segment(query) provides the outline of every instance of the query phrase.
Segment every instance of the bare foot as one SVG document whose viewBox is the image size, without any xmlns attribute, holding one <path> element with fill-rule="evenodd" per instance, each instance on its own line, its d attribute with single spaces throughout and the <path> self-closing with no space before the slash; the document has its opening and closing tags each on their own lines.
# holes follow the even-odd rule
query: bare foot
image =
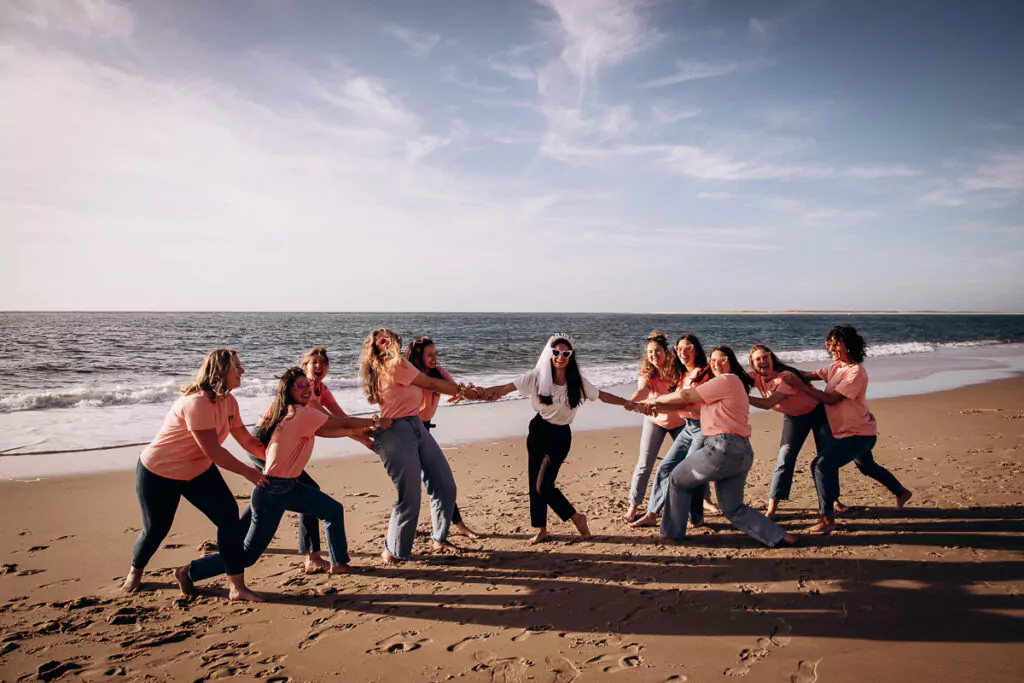
<svg viewBox="0 0 1024 683">
<path fill-rule="evenodd" d="M 527 544 L 532 546 L 545 541 L 551 537 L 545 528 L 541 528 L 536 535 L 527 541 Z"/>
<path fill-rule="evenodd" d="M 384 564 L 389 566 L 393 566 L 401 564 L 404 561 L 394 556 L 386 549 L 381 553 L 381 558 Z"/>
<path fill-rule="evenodd" d="M 638 512 L 638 506 L 631 504 L 623 518 L 625 522 L 629 523 L 633 522 Z"/>
<path fill-rule="evenodd" d="M 786 533 L 783 537 L 774 547 L 776 548 L 787 547 L 792 547 L 796 546 L 798 542 L 796 537 L 791 534 Z"/>
<path fill-rule="evenodd" d="M 174 577 L 178 584 L 182 595 L 187 598 L 192 598 L 196 596 L 196 589 L 189 575 L 189 564 L 181 567 L 176 568 L 173 573 Z"/>
<path fill-rule="evenodd" d="M 481 538 L 481 535 L 469 528 L 463 521 L 452 526 L 450 531 L 450 535 L 463 536 L 477 540 Z"/>
<path fill-rule="evenodd" d="M 125 579 L 121 587 L 120 591 L 126 594 L 133 593 L 139 590 L 141 583 L 141 579 L 143 574 L 142 570 L 132 567 Z"/>
<path fill-rule="evenodd" d="M 352 573 L 352 567 L 347 564 L 337 565 L 329 566 L 328 573 L 331 575 L 335 575 Z"/>
<path fill-rule="evenodd" d="M 806 529 L 806 533 L 821 533 L 826 534 L 830 533 L 838 528 L 838 526 L 833 517 L 826 516 L 822 516 L 819 523 Z"/>
<path fill-rule="evenodd" d="M 432 543 L 433 550 L 438 553 L 445 554 L 451 554 L 458 555 L 462 554 L 462 549 L 448 541 L 440 542 L 433 540 Z"/>
<path fill-rule="evenodd" d="M 265 602 L 266 599 L 244 586 L 239 587 L 232 585 L 229 589 L 229 600 L 234 601 L 257 602 Z"/>
<path fill-rule="evenodd" d="M 630 523 L 629 526 L 633 528 L 648 527 L 658 526 L 658 515 L 652 512 L 648 512 L 638 519 Z"/>
<path fill-rule="evenodd" d="M 576 527 L 580 535 L 580 540 L 583 541 L 589 540 L 592 536 L 587 523 L 587 519 L 585 515 L 581 513 L 577 513 L 570 518 Z"/>
<path fill-rule="evenodd" d="M 711 514 L 720 515 L 721 513 L 720 508 L 710 501 L 706 499 L 703 502 L 703 508 L 705 512 Z"/>
<path fill-rule="evenodd" d="M 896 505 L 897 509 L 902 509 L 905 505 L 912 497 L 913 494 L 910 490 L 904 489 L 904 491 L 896 496 Z"/>
<path fill-rule="evenodd" d="M 853 507 L 846 506 L 837 500 L 834 504 L 835 511 L 839 514 L 843 514 L 851 511 Z"/>
<path fill-rule="evenodd" d="M 777 512 L 778 504 L 778 499 L 770 499 L 768 506 L 765 513 L 765 517 L 769 519 L 774 520 Z"/>
<path fill-rule="evenodd" d="M 304 570 L 306 574 L 316 574 L 330 571 L 331 567 L 330 563 L 319 555 L 319 553 L 311 553 L 305 558 L 304 565 Z"/>
</svg>

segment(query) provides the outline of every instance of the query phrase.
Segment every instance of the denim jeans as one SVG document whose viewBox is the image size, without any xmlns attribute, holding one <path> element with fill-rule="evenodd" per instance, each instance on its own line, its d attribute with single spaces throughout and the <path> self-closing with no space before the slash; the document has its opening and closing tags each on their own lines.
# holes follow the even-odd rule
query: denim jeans
<svg viewBox="0 0 1024 683">
<path fill-rule="evenodd" d="M 690 455 L 701 448 L 704 441 L 701 430 L 700 421 L 695 419 L 687 419 L 685 426 L 675 439 L 662 461 L 655 475 L 655 479 L 648 505 L 648 511 L 656 514 L 661 512 L 665 504 L 668 491 L 669 480 L 675 468 Z M 703 505 L 705 486 L 700 486 L 698 490 L 693 497 L 690 508 L 690 518 L 693 523 L 698 524 L 702 523 L 704 518 Z"/>
<path fill-rule="evenodd" d="M 672 429 L 668 429 L 656 424 L 649 419 L 645 419 L 642 426 L 638 460 L 632 477 L 629 496 L 629 505 L 639 507 L 643 500 L 653 469 L 656 460 L 666 435 L 670 435 L 674 441 L 685 428 L 685 424 Z"/>
<path fill-rule="evenodd" d="M 880 482 L 895 496 L 906 490 L 893 474 L 874 461 L 872 450 L 877 441 L 877 436 L 850 436 L 836 439 L 820 453 L 812 462 L 812 468 L 819 500 L 819 513 L 832 517 L 834 513 L 834 504 L 840 495 L 839 469 L 853 461 L 862 473 Z"/>
<path fill-rule="evenodd" d="M 392 556 L 403 560 L 410 558 L 418 522 L 421 498 L 421 478 L 429 496 L 434 540 L 441 543 L 447 539 L 456 498 L 456 485 L 449 465 L 444 454 L 417 415 L 393 420 L 391 427 L 376 434 L 373 450 L 379 455 L 399 497 L 393 505 L 385 547 Z"/>
<path fill-rule="evenodd" d="M 243 558 L 246 567 L 253 566 L 272 541 L 285 512 L 290 511 L 311 515 L 324 521 L 331 564 L 336 565 L 348 564 L 350 560 L 348 553 L 344 524 L 344 512 L 342 504 L 313 486 L 300 482 L 298 478 L 269 477 L 269 484 L 265 487 L 254 487 L 251 498 L 251 522 L 244 540 Z M 190 565 L 189 574 L 192 580 L 203 580 L 224 573 L 223 564 L 216 553 L 193 561 Z"/>
<path fill-rule="evenodd" d="M 695 496 L 695 489 L 714 481 L 719 504 L 725 517 L 738 529 L 770 547 L 776 546 L 786 534 L 780 526 L 744 503 L 744 490 L 748 472 L 753 463 L 754 455 L 748 438 L 730 434 L 721 434 L 705 437 L 703 446 L 680 463 L 672 472 L 661 527 L 662 535 L 676 540 L 686 536 L 686 512 Z"/>
<path fill-rule="evenodd" d="M 319 520 L 316 516 L 302 513 L 299 517 L 298 536 L 298 552 L 305 555 L 314 552 L 320 552 L 321 548 L 319 529 Z M 251 522 L 251 506 L 247 505 L 243 510 L 241 517 L 242 529 L 248 529 Z M 304 469 L 297 480 L 319 490 L 319 485 Z M 264 471 L 266 462 L 251 455 L 248 459 L 260 472 Z"/>
<path fill-rule="evenodd" d="M 205 472 L 190 480 L 174 480 L 152 473 L 139 460 L 136 473 L 136 489 L 143 520 L 143 528 L 134 545 L 132 567 L 143 570 L 170 531 L 181 496 L 189 501 L 217 526 L 218 560 L 219 571 L 234 575 L 242 573 L 244 568 L 242 547 L 244 528 L 239 524 L 237 504 L 218 467 L 212 464 Z"/>
<path fill-rule="evenodd" d="M 833 439 L 823 404 L 819 403 L 815 408 L 805 415 L 796 416 L 784 415 L 780 447 L 776 465 L 771 482 L 770 499 L 789 500 L 797 458 L 808 435 L 813 433 L 817 454 L 821 453 Z"/>
</svg>

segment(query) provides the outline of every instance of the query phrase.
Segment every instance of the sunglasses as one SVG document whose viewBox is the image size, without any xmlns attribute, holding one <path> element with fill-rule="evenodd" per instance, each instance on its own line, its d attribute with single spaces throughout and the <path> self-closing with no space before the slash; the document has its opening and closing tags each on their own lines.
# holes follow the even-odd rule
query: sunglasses
<svg viewBox="0 0 1024 683">
<path fill-rule="evenodd" d="M 557 359 L 560 355 L 562 359 L 567 359 L 572 356 L 573 352 L 572 350 L 563 350 L 561 351 L 557 349 L 552 349 L 552 356 Z"/>
</svg>

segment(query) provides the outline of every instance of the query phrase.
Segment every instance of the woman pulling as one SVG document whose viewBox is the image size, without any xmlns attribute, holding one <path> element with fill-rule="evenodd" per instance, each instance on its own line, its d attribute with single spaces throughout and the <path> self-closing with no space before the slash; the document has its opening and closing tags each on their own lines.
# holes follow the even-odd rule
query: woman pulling
<svg viewBox="0 0 1024 683">
<path fill-rule="evenodd" d="M 819 500 L 820 522 L 807 531 L 828 533 L 836 529 L 835 510 L 840 493 L 839 469 L 853 460 L 861 473 L 883 484 L 896 498 L 896 508 L 902 508 L 913 495 L 888 470 L 875 462 L 871 451 L 877 442 L 877 423 L 866 402 L 868 375 L 862 364 L 866 355 L 867 343 L 852 325 L 835 325 L 826 336 L 826 350 L 834 360 L 832 364 L 813 373 L 787 374 L 785 381 L 802 392 L 824 404 L 834 440 L 818 453 L 811 465 Z M 826 381 L 825 391 L 818 390 L 806 383 L 816 378 Z"/>
<path fill-rule="evenodd" d="M 181 390 L 181 395 L 172 406 L 158 435 L 141 453 L 136 472 L 136 490 L 143 516 L 143 529 L 135 542 L 131 568 L 122 586 L 123 592 L 133 592 L 139 588 L 144 569 L 169 532 L 182 495 L 217 526 L 220 571 L 228 574 L 231 600 L 258 600 L 244 583 L 243 530 L 239 524 L 237 504 L 218 467 L 246 477 L 259 491 L 269 480 L 258 470 L 241 462 L 222 446 L 229 432 L 248 453 L 261 458 L 265 456 L 265 447 L 246 430 L 231 391 L 240 386 L 243 368 L 234 350 L 222 348 L 210 352 L 205 358 L 194 380 Z"/>
<path fill-rule="evenodd" d="M 298 367 L 302 368 L 310 386 L 311 394 L 307 407 L 324 411 L 327 415 L 344 418 L 349 417 L 339 406 L 330 389 L 323 381 L 329 371 L 329 360 L 326 347 L 313 347 L 300 361 Z M 332 565 L 322 557 L 318 518 L 314 515 L 300 513 L 298 531 L 298 553 L 305 555 L 304 566 L 306 573 L 316 573 L 328 571 Z M 349 437 L 371 448 L 374 441 L 365 433 L 360 431 Z M 298 478 L 301 483 L 320 489 L 318 484 L 304 468 Z M 251 506 L 247 506 L 243 511 L 241 521 L 243 529 L 248 529 L 251 522 Z M 265 471 L 265 461 L 254 456 L 250 456 L 251 463 L 261 471 Z M 269 414 L 262 418 L 256 430 L 258 439 L 267 422 Z"/>
<path fill-rule="evenodd" d="M 789 499 L 797 458 L 808 435 L 813 434 L 817 453 L 820 454 L 832 439 L 832 435 L 824 406 L 818 400 L 790 385 L 784 379 L 784 373 L 789 372 L 801 377 L 800 371 L 783 363 L 768 346 L 758 344 L 751 347 L 749 354 L 749 362 L 755 385 L 763 399 L 751 398 L 751 403 L 757 407 L 766 408 L 764 400 L 777 393 L 782 398 L 769 408 L 783 414 L 783 423 L 780 447 L 771 483 L 769 504 L 765 514 L 770 519 L 774 519 L 780 501 Z"/>
<path fill-rule="evenodd" d="M 527 441 L 529 493 L 531 524 L 538 531 L 527 543 L 533 545 L 547 540 L 550 536 L 547 530 L 547 507 L 551 508 L 562 521 L 572 521 L 580 535 L 580 540 L 588 540 L 591 536 L 585 515 L 576 511 L 556 485 L 557 475 L 570 450 L 572 437 L 570 426 L 580 405 L 586 400 L 597 400 L 614 405 L 627 406 L 628 400 L 600 390 L 581 375 L 575 355 L 575 343 L 570 335 L 559 333 L 549 339 L 534 368 L 512 382 L 482 390 L 487 400 L 495 400 L 515 390 L 530 398 L 537 415 L 530 421 Z"/>
<path fill-rule="evenodd" d="M 686 421 L 661 463 L 656 473 L 649 500 L 646 514 L 629 525 L 636 528 L 656 525 L 666 500 L 669 478 L 676 466 L 692 453 L 696 452 L 703 444 L 700 417 L 700 407 L 696 405 L 682 405 L 676 410 L 667 413 L 676 412 Z M 683 371 L 680 385 L 671 389 L 691 389 L 711 379 L 713 375 L 701 343 L 695 334 L 687 332 L 677 340 L 675 352 Z M 702 524 L 705 510 L 716 514 L 720 512 L 710 501 L 710 488 L 703 485 L 691 498 L 690 519 L 692 524 L 698 526 Z"/>
<path fill-rule="evenodd" d="M 479 390 L 442 379 L 425 375 L 401 355 L 401 338 L 389 328 L 376 328 L 365 338 L 360 364 L 360 377 L 365 395 L 370 403 L 380 405 L 381 415 L 392 420 L 390 427 L 375 434 L 374 447 L 395 487 L 399 499 L 394 503 L 384 547 L 381 557 L 387 565 L 410 559 L 419 515 L 421 495 L 420 485 L 421 477 L 430 499 L 434 549 L 459 552 L 447 539 L 456 497 L 456 484 L 444 454 L 419 417 L 424 390 L 476 400 L 482 398 Z"/>
<path fill-rule="evenodd" d="M 342 505 L 317 487 L 303 482 L 301 476 L 311 455 L 316 436 L 333 438 L 366 434 L 375 429 L 388 427 L 388 420 L 328 416 L 323 410 L 309 406 L 312 395 L 311 386 L 302 368 L 292 367 L 279 380 L 274 402 L 261 423 L 261 440 L 266 446 L 266 461 L 265 472 L 268 482 L 264 487 L 255 487 L 251 497 L 251 520 L 245 537 L 243 557 L 244 567 L 252 566 L 271 543 L 285 511 L 292 511 L 324 521 L 330 559 L 329 574 L 340 574 L 350 571 Z M 175 577 L 184 595 L 192 595 L 195 591 L 193 582 L 214 577 L 224 572 L 225 563 L 218 554 L 203 557 L 175 570 Z"/>
<path fill-rule="evenodd" d="M 684 538 L 687 530 L 686 517 L 695 488 L 715 481 L 719 503 L 726 518 L 737 528 L 770 547 L 795 544 L 795 539 L 774 522 L 744 503 L 744 490 L 748 472 L 753 463 L 753 452 L 750 444 L 749 391 L 755 384 L 739 364 L 733 351 L 728 346 L 718 346 L 712 351 L 710 362 L 714 378 L 698 386 L 656 398 L 653 402 L 658 408 L 700 403 L 700 419 L 704 444 L 684 459 L 672 472 L 661 528 L 662 537 L 677 540 Z"/>
<path fill-rule="evenodd" d="M 422 336 L 412 341 L 405 353 L 405 358 L 422 373 L 428 376 L 454 383 L 456 382 L 444 367 L 438 365 L 438 358 L 436 346 L 430 337 Z M 435 426 L 432 422 L 440 401 L 440 393 L 430 390 L 422 389 L 423 397 L 420 407 L 419 416 L 428 431 L 432 430 Z M 480 535 L 469 528 L 465 523 L 461 515 L 457 502 L 452 512 L 452 524 L 451 535 L 460 535 L 479 540 Z M 453 397 L 447 402 L 452 403 L 456 402 L 457 398 Z"/>
</svg>

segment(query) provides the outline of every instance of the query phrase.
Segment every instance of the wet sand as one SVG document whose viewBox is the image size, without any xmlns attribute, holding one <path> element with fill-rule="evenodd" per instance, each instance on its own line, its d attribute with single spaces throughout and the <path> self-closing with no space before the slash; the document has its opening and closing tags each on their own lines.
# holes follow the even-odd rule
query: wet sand
<svg viewBox="0 0 1024 683">
<path fill-rule="evenodd" d="M 895 511 L 889 492 L 850 466 L 842 470 L 843 501 L 864 507 L 831 536 L 802 536 L 799 548 L 770 550 L 733 530 L 723 517 L 709 517 L 710 529 L 679 544 L 660 542 L 654 529 L 632 530 L 621 521 L 640 434 L 635 427 L 579 433 L 558 481 L 570 500 L 590 517 L 594 540 L 576 544 L 572 527 L 550 518 L 554 541 L 530 548 L 525 481 L 526 457 L 523 438 L 471 444 L 447 451 L 460 488 L 459 502 L 469 525 L 488 535 L 480 541 L 453 539 L 467 550 L 459 557 L 430 555 L 426 532 L 417 539 L 417 561 L 386 569 L 377 562 L 394 492 L 376 456 L 313 462 L 310 473 L 345 505 L 350 548 L 358 573 L 343 577 L 305 576 L 295 549 L 295 519 L 288 516 L 270 550 L 248 574 L 250 585 L 271 600 L 258 605 L 228 603 L 222 581 L 205 582 L 196 601 L 181 600 L 168 570 L 191 559 L 215 536 L 212 526 L 186 502 L 181 505 L 173 530 L 151 564 L 141 593 L 123 598 L 118 592 L 140 522 L 132 472 L 0 484 L 4 525 L 0 535 L 0 679 L 87 680 L 200 680 L 228 678 L 279 680 L 568 681 L 574 680 L 701 681 L 740 676 L 752 681 L 1018 681 L 1024 649 L 1024 534 L 1024 379 L 1011 379 L 939 393 L 872 401 L 882 431 L 875 456 L 915 492 L 909 508 Z M 781 417 L 761 412 L 753 416 L 756 462 L 748 481 L 747 502 L 763 508 L 778 446 Z M 792 531 L 813 523 L 815 496 L 809 474 L 813 443 L 801 454 L 792 498 L 778 521 Z M 248 497 L 245 481 L 226 474 L 241 503 Z M 424 504 L 420 532 L 430 527 Z"/>
</svg>

